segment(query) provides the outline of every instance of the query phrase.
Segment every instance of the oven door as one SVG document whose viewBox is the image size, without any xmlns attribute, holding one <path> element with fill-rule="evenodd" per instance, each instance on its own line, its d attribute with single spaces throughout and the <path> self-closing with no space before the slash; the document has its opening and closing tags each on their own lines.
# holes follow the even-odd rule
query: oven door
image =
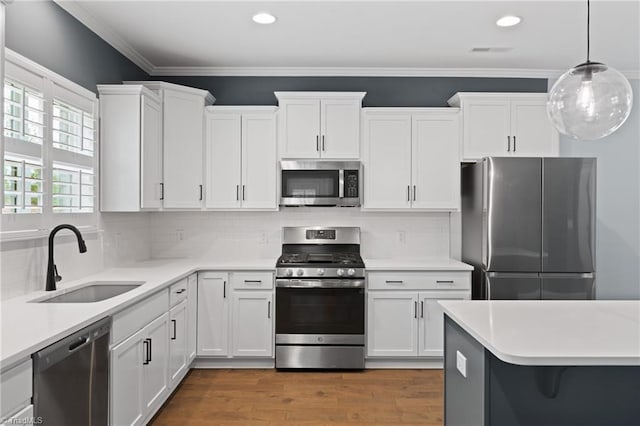
<svg viewBox="0 0 640 426">
<path fill-rule="evenodd" d="M 360 164 L 356 162 L 328 162 L 306 161 L 281 161 L 281 193 L 280 206 L 360 206 Z"/>
<path fill-rule="evenodd" d="M 295 345 L 315 344 L 336 345 L 364 345 L 365 315 L 365 299 L 363 287 L 283 287 L 280 282 L 276 289 L 276 344 Z"/>
</svg>

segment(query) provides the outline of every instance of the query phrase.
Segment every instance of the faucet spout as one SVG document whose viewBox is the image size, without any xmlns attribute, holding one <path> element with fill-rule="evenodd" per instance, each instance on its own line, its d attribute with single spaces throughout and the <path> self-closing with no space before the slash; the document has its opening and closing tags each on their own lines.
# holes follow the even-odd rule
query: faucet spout
<svg viewBox="0 0 640 426">
<path fill-rule="evenodd" d="M 67 224 L 61 224 L 52 229 L 49 235 L 48 244 L 48 261 L 45 291 L 52 291 L 56 290 L 56 282 L 60 281 L 62 278 L 58 273 L 57 268 L 54 262 L 54 238 L 57 233 L 58 232 L 63 229 L 67 229 L 73 232 L 76 236 L 80 253 L 85 253 L 87 250 L 86 245 L 81 233 L 75 226 Z"/>
</svg>

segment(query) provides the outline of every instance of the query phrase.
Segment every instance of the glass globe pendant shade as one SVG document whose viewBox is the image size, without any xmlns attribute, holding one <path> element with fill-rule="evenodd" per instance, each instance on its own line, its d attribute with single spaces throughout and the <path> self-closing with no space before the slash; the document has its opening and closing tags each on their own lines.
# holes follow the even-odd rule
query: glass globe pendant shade
<svg viewBox="0 0 640 426">
<path fill-rule="evenodd" d="M 549 92 L 547 107 L 547 112 L 550 119 L 559 132 L 578 140 L 596 140 L 611 134 L 621 126 L 629 116 L 633 98 L 631 86 L 626 78 L 619 71 L 600 63 L 588 61 L 571 69 L 561 76 Z"/>
</svg>

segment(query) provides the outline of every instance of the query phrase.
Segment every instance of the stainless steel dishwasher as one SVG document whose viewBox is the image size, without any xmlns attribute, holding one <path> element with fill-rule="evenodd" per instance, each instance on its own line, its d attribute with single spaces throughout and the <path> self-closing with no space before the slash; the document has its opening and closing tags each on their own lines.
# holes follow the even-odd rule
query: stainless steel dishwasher
<svg viewBox="0 0 640 426">
<path fill-rule="evenodd" d="M 109 400 L 109 339 L 111 327 L 111 318 L 107 317 L 49 346 L 33 355 L 34 386 L 33 391 L 34 417 L 41 418 L 43 425 L 60 426 L 104 426 L 108 425 Z"/>
</svg>

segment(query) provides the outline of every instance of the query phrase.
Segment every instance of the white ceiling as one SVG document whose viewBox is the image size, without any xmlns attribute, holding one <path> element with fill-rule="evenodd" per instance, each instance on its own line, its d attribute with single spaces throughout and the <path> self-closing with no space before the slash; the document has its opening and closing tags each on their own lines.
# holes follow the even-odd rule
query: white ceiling
<svg viewBox="0 0 640 426">
<path fill-rule="evenodd" d="M 78 1 L 56 0 L 59 4 L 152 75 L 504 75 L 523 76 L 552 75 L 584 61 L 586 57 L 586 1 L 242 1 L 104 1 L 88 0 Z M 633 75 L 640 71 L 640 0 L 620 1 L 592 0 L 591 5 L 591 58 Z M 495 25 L 496 18 L 508 13 L 524 17 L 521 24 L 512 28 L 500 28 Z M 267 26 L 253 23 L 250 16 L 262 10 L 277 15 L 277 23 Z M 504 52 L 477 53 L 470 50 L 475 47 L 512 48 Z"/>
</svg>

